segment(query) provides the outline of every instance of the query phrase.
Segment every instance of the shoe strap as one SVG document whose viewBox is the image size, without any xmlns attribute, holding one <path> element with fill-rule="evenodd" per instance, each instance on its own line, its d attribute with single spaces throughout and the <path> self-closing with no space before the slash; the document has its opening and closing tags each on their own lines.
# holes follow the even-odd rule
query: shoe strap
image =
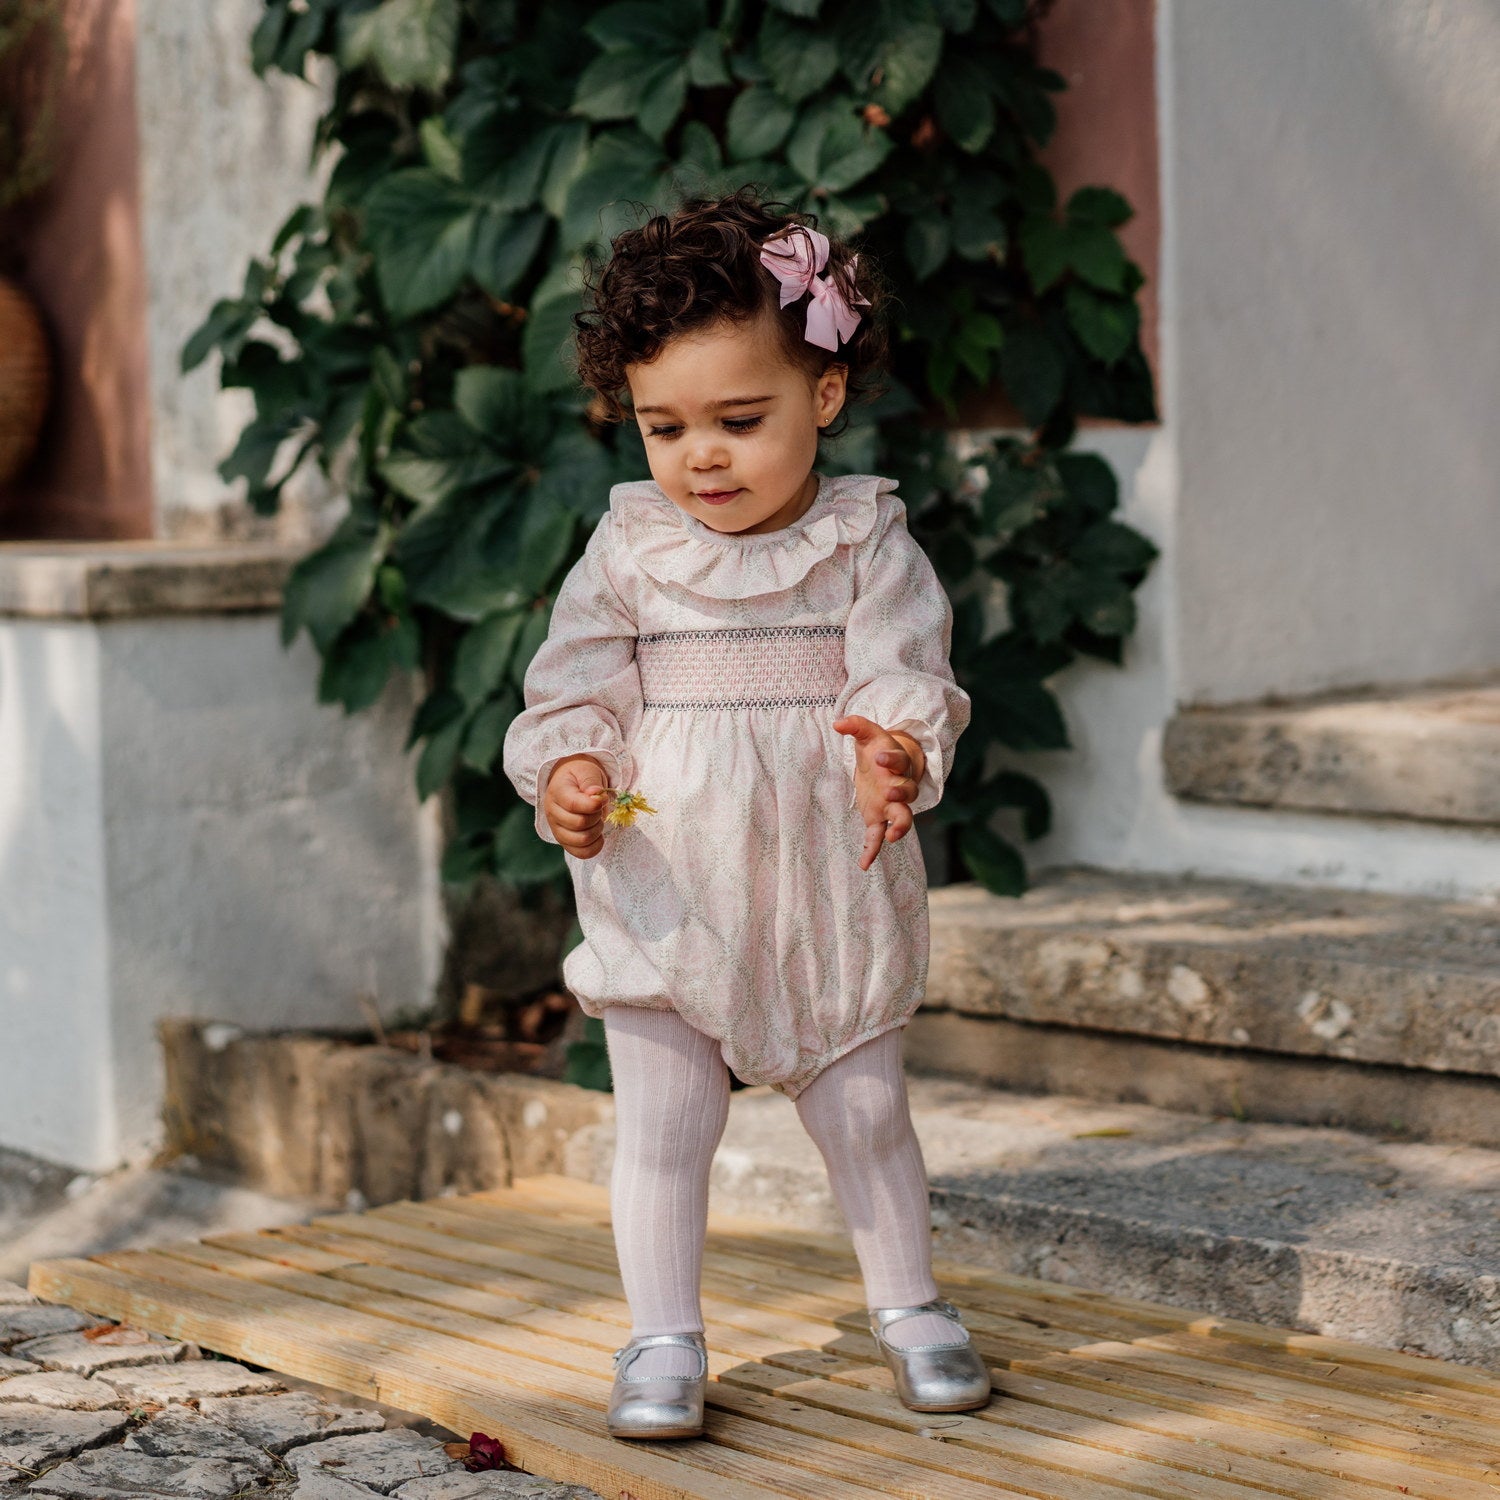
<svg viewBox="0 0 1500 1500">
<path fill-rule="evenodd" d="M 922 1304 L 906 1307 L 869 1309 L 869 1320 L 872 1333 L 879 1334 L 889 1325 L 907 1317 L 925 1314 L 937 1314 L 957 1323 L 963 1327 L 960 1311 L 952 1302 L 941 1296 Z"/>
<path fill-rule="evenodd" d="M 646 1347 L 665 1345 L 675 1345 L 691 1348 L 699 1354 L 701 1361 L 700 1376 L 707 1373 L 706 1341 L 703 1335 L 687 1334 L 642 1335 L 632 1339 L 624 1346 L 614 1351 L 613 1362 L 615 1369 L 619 1369 L 622 1358 Z M 681 1378 L 677 1377 L 658 1377 L 663 1378 Z"/>
</svg>

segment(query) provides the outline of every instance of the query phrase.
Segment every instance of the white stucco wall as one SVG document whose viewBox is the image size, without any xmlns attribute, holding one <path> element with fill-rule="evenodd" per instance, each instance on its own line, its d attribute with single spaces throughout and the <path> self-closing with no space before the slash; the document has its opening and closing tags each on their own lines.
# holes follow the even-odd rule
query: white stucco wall
<svg viewBox="0 0 1500 1500">
<path fill-rule="evenodd" d="M 112 1031 L 108 1006 L 110 961 L 104 853 L 97 640 L 92 632 L 52 621 L 0 620 L 0 1144 L 20 1147 L 52 1160 L 94 1164 L 107 1153 L 107 1122 L 113 1111 Z"/>
<path fill-rule="evenodd" d="M 1490 832 L 1388 819 L 1310 815 L 1179 801 L 1166 790 L 1161 753 L 1162 733 L 1178 701 L 1183 656 L 1190 644 L 1179 599 L 1194 583 L 1176 543 L 1179 490 L 1172 430 L 1095 430 L 1077 445 L 1107 457 L 1121 481 L 1122 518 L 1152 538 L 1163 553 L 1137 595 L 1141 622 L 1127 643 L 1124 669 L 1083 659 L 1052 681 L 1067 716 L 1073 749 L 1020 756 L 995 752 L 995 763 L 1017 766 L 1037 776 L 1053 795 L 1056 818 L 1052 834 L 1034 844 L 1019 843 L 1033 871 L 1064 864 L 1211 875 L 1456 897 L 1500 896 L 1500 841 Z"/>
<path fill-rule="evenodd" d="M 1105 454 L 1121 479 L 1123 517 L 1155 540 L 1163 554 L 1138 596 L 1141 618 L 1123 670 L 1083 661 L 1055 680 L 1075 744 L 1071 751 L 1002 759 L 1036 773 L 1055 796 L 1054 832 L 1024 850 L 1033 870 L 1070 863 L 1462 897 L 1500 896 L 1500 842 L 1492 832 L 1386 819 L 1311 815 L 1180 802 L 1165 791 L 1160 737 L 1178 705 L 1422 679 L 1500 667 L 1500 431 L 1494 412 L 1500 372 L 1500 10 L 1486 0 L 1440 0 L 1412 6 L 1358 0 L 1159 1 L 1157 77 L 1162 147 L 1160 427 L 1091 430 L 1079 444 Z"/>
<path fill-rule="evenodd" d="M 1429 678 L 1500 666 L 1500 160 L 1500 8 L 1491 0 L 1160 0 L 1158 34 L 1169 374 L 1164 409 L 1177 454 L 1176 571 L 1180 581 L 1180 698 L 1199 703 Z"/>
<path fill-rule="evenodd" d="M 326 495 L 314 472 L 293 484 L 284 513 L 275 523 L 255 523 L 247 510 L 234 504 L 245 484 L 226 485 L 214 472 L 254 413 L 248 391 L 219 389 L 216 354 L 185 377 L 180 371 L 181 348 L 219 298 L 238 296 L 250 259 L 267 256 L 275 231 L 297 204 L 322 195 L 307 167 L 315 124 L 328 99 L 327 69 L 309 68 L 310 83 L 273 73 L 258 79 L 250 68 L 250 37 L 265 8 L 262 0 L 216 0 L 211 4 L 185 4 L 180 0 L 135 0 L 137 89 L 143 230 L 148 283 L 147 327 L 151 389 L 153 478 L 156 498 L 155 534 L 165 537 L 234 535 L 252 526 L 297 538 L 309 532 L 305 507 L 319 508 Z"/>
<path fill-rule="evenodd" d="M 92 621 L 0 620 L 0 1047 L 0 1144 L 94 1171 L 149 1154 L 158 1138 L 162 1079 L 154 1025 L 160 1017 L 198 1017 L 251 1027 L 362 1027 L 361 992 L 372 994 L 388 1017 L 429 1004 L 446 936 L 436 871 L 440 851 L 435 802 L 419 808 L 402 744 L 414 699 L 410 683 L 394 684 L 378 709 L 351 717 L 316 703 L 317 658 L 304 639 L 284 654 L 273 614 Z"/>
</svg>

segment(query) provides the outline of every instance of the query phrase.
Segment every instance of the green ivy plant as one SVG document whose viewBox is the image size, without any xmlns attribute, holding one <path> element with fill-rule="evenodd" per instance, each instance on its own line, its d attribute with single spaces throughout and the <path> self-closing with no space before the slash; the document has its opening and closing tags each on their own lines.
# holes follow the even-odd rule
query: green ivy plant
<svg viewBox="0 0 1500 1500">
<path fill-rule="evenodd" d="M 251 390 L 256 414 L 219 470 L 267 514 L 298 467 L 312 461 L 349 497 L 346 518 L 293 572 L 284 599 L 283 639 L 307 630 L 322 659 L 320 698 L 357 712 L 377 700 L 393 670 L 422 670 L 427 690 L 411 726 L 420 796 L 449 792 L 455 829 L 442 869 L 452 883 L 491 873 L 525 892 L 568 881 L 562 849 L 541 841 L 497 761 L 529 661 L 547 633 L 551 602 L 618 481 L 649 473 L 637 429 L 601 424 L 568 359 L 583 256 L 687 194 L 722 194 L 751 182 L 871 251 L 896 286 L 892 385 L 819 460 L 824 471 L 891 475 L 954 606 L 953 669 L 974 703 L 936 819 L 957 867 L 1000 894 L 1024 889 L 1024 860 L 992 822 L 1010 808 L 1028 839 L 1049 828 L 1047 791 L 992 752 L 1066 748 L 1068 730 L 1048 681 L 1082 654 L 1118 663 L 1154 546 L 1116 518 L 1118 487 L 1107 462 L 1069 448 L 1081 415 L 1145 422 L 1157 414 L 1139 338 L 1139 271 L 1116 236 L 1132 210 L 1116 191 L 1086 186 L 1063 202 L 1035 153 L 1050 138 L 1061 77 L 1037 63 L 1028 0 L 548 0 L 267 0 L 251 46 L 253 68 L 302 76 L 312 53 L 331 58 L 337 80 L 311 154 L 333 160 L 322 202 L 300 205 L 246 273 L 240 295 L 218 301 L 182 351 L 184 371 L 218 352 L 222 384 Z M 1002 387 L 1021 421 L 961 460 L 948 438 L 962 393 Z M 985 595 L 1003 583 L 1007 624 L 987 630 Z"/>
</svg>

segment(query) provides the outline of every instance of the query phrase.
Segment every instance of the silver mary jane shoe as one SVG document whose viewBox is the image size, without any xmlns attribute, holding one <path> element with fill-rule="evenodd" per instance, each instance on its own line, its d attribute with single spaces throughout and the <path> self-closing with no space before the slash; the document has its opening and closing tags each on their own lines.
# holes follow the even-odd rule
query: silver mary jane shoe
<svg viewBox="0 0 1500 1500">
<path fill-rule="evenodd" d="M 984 1406 L 990 1399 L 992 1384 L 989 1370 L 973 1345 L 958 1309 L 949 1301 L 940 1297 L 918 1306 L 869 1309 L 870 1327 L 880 1351 L 894 1374 L 897 1393 L 904 1405 L 915 1411 L 938 1412 L 966 1410 Z M 922 1344 L 907 1348 L 887 1344 L 881 1332 L 897 1320 L 921 1313 L 935 1313 L 954 1321 L 956 1337 L 950 1342 Z"/>
<path fill-rule="evenodd" d="M 618 1438 L 667 1438 L 700 1436 L 703 1430 L 705 1393 L 708 1365 L 705 1336 L 701 1333 L 641 1335 L 614 1352 L 615 1377 L 607 1414 L 608 1434 Z M 696 1376 L 630 1376 L 627 1372 L 635 1353 L 643 1348 L 667 1344 L 683 1345 L 698 1351 L 701 1366 Z"/>
</svg>

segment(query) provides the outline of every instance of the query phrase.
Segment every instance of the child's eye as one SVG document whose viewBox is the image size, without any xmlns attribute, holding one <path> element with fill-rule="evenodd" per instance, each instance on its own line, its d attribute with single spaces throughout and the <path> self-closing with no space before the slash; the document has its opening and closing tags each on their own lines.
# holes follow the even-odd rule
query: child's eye
<svg viewBox="0 0 1500 1500">
<path fill-rule="evenodd" d="M 724 424 L 727 429 L 733 432 L 748 432 L 760 425 L 764 420 L 762 414 L 751 417 L 731 419 L 725 419 Z M 667 438 L 674 437 L 679 430 L 677 426 L 654 426 L 648 429 L 648 436 Z"/>
</svg>

